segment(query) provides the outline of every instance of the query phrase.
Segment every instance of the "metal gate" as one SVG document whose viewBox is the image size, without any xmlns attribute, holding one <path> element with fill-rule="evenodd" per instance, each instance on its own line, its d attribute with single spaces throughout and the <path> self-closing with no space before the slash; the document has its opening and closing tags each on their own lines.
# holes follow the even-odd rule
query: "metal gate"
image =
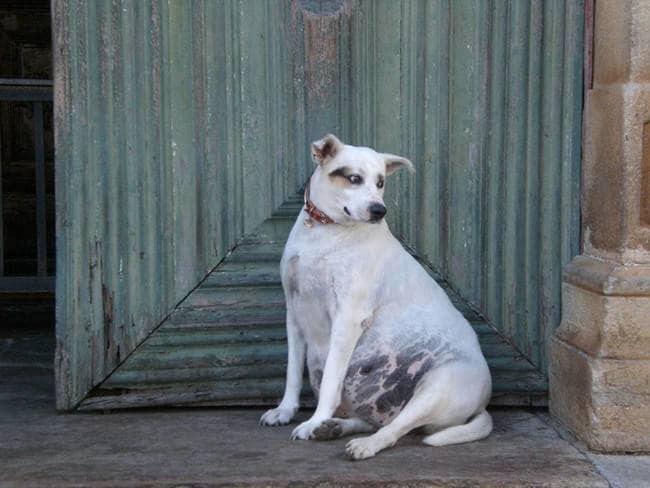
<svg viewBox="0 0 650 488">
<path fill-rule="evenodd" d="M 57 158 L 57 405 L 61 410 L 173 404 L 256 404 L 273 402 L 281 395 L 285 356 L 283 299 L 277 270 L 284 239 L 300 207 L 299 192 L 312 168 L 307 143 L 331 131 L 346 141 L 404 155 L 416 163 L 416 177 L 401 175 L 388 184 L 389 225 L 443 284 L 475 327 L 494 376 L 494 402 L 509 404 L 544 403 L 546 391 L 546 342 L 559 321 L 561 267 L 579 250 L 579 187 L 583 9 L 581 0 L 536 2 L 465 0 L 202 1 L 87 2 L 80 0 L 54 0 L 55 112 Z"/>
<path fill-rule="evenodd" d="M 46 118 L 52 116 L 52 84 L 51 80 L 0 78 L 0 120 L 3 125 L 0 136 L 0 222 L 0 293 L 50 293 L 54 291 L 54 274 L 48 263 L 54 252 L 48 249 L 48 241 L 52 236 L 53 221 L 49 223 L 50 232 L 47 231 L 48 224 L 47 219 L 46 160 L 45 136 Z M 34 176 L 33 187 L 21 177 L 25 173 L 30 174 L 32 167 Z M 3 188 L 3 179 L 21 188 Z M 31 119 L 31 127 L 25 127 L 25 121 Z M 31 229 L 21 220 L 34 224 Z"/>
</svg>

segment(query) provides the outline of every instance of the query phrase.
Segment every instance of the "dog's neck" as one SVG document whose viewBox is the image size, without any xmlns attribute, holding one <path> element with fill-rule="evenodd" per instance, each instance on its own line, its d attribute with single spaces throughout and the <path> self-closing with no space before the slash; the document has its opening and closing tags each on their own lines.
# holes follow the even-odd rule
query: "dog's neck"
<svg viewBox="0 0 650 488">
<path fill-rule="evenodd" d="M 311 177 L 307 182 L 305 189 L 304 196 L 304 202 L 305 206 L 304 211 L 308 214 L 310 218 L 321 224 L 333 224 L 336 222 L 331 218 L 324 212 L 317 207 L 313 202 L 310 197 L 310 189 Z"/>
</svg>

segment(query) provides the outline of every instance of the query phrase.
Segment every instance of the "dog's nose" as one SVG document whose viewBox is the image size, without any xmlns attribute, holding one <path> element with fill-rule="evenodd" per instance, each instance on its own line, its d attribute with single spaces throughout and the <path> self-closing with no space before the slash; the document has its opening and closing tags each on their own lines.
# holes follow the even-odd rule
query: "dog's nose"
<svg viewBox="0 0 650 488">
<path fill-rule="evenodd" d="M 372 203 L 368 208 L 370 216 L 370 221 L 375 222 L 381 220 L 385 215 L 387 211 L 386 207 L 382 204 L 378 203 Z"/>
</svg>

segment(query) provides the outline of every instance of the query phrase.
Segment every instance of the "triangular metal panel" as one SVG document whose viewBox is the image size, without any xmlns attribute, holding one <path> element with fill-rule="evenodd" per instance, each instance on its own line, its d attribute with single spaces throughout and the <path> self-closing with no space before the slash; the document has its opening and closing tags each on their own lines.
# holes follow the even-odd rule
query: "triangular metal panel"
<svg viewBox="0 0 650 488">
<path fill-rule="evenodd" d="M 252 233 L 244 237 L 233 250 L 148 338 L 136 351 L 80 404 L 81 410 L 173 405 L 271 405 L 277 402 L 283 391 L 286 363 L 285 306 L 280 279 L 279 262 L 288 234 L 303 203 L 296 198 L 286 202 Z M 475 328 L 493 374 L 493 403 L 525 405 L 539 404 L 545 401 L 547 385 L 545 377 L 520 353 L 443 281 L 436 277 L 453 301 Z M 306 386 L 303 397 L 306 405 L 313 402 Z"/>
</svg>

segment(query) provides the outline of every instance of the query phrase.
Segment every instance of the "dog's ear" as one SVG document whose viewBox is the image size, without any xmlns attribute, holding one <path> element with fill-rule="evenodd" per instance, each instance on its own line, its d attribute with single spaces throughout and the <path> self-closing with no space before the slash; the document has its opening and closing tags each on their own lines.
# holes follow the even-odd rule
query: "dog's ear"
<svg viewBox="0 0 650 488">
<path fill-rule="evenodd" d="M 386 168 L 386 174 L 389 175 L 402 168 L 407 168 L 412 174 L 415 170 L 411 161 L 405 158 L 395 155 L 385 153 L 383 156 L 385 160 Z"/>
<path fill-rule="evenodd" d="M 311 145 L 311 151 L 314 162 L 318 164 L 324 164 L 336 156 L 337 153 L 343 148 L 343 144 L 337 137 L 332 134 L 329 134 L 320 140 L 314 141 Z"/>
</svg>

